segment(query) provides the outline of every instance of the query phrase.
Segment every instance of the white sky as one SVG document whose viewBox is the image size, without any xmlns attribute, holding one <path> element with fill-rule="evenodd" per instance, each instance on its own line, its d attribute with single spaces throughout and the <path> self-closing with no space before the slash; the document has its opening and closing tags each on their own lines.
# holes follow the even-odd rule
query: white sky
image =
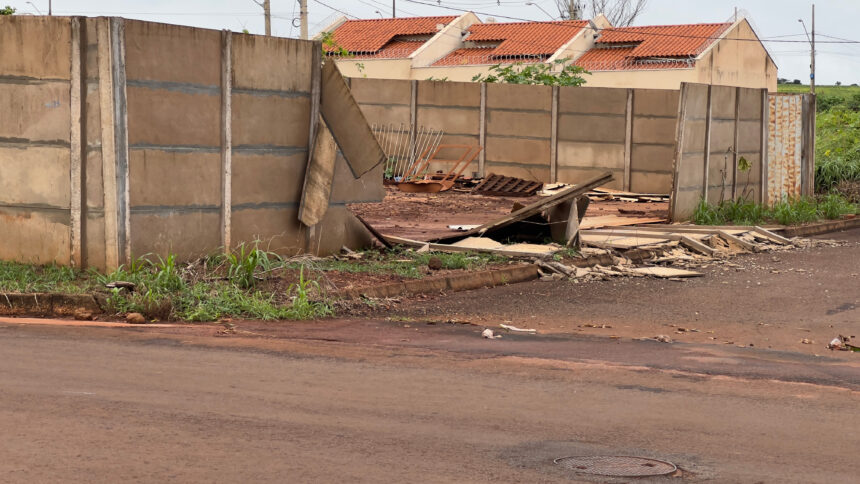
<svg viewBox="0 0 860 484">
<path fill-rule="evenodd" d="M 648 9 L 635 25 L 711 22 L 722 22 L 732 17 L 736 7 L 747 13 L 762 38 L 786 41 L 767 44 L 779 67 L 779 77 L 809 81 L 809 45 L 798 18 L 803 18 L 810 28 L 811 2 L 797 0 L 739 0 L 735 2 L 716 0 L 650 0 Z M 264 33 L 262 10 L 251 0 L 53 0 L 54 15 L 120 16 L 161 22 L 240 31 L 245 28 L 254 33 Z M 475 11 L 480 17 L 495 16 L 500 21 L 506 21 L 505 16 L 534 20 L 550 20 L 549 16 L 533 5 L 526 5 L 528 0 L 396 0 L 398 16 L 457 14 L 445 6 Z M 860 44 L 822 44 L 818 46 L 817 79 L 820 84 L 831 84 L 840 81 L 844 84 L 860 83 Z M 860 41 L 856 23 L 860 16 L 860 0 L 818 0 L 816 4 L 816 29 L 819 41 L 836 41 L 822 35 Z M 321 29 L 340 15 L 334 8 L 361 19 L 391 15 L 391 0 L 308 0 L 311 32 Z M 273 35 L 298 36 L 298 2 L 294 0 L 271 0 L 273 16 Z M 47 12 L 48 0 L 0 0 L 0 4 L 16 7 L 19 13 Z M 551 14 L 558 15 L 553 0 L 531 0 Z"/>
</svg>

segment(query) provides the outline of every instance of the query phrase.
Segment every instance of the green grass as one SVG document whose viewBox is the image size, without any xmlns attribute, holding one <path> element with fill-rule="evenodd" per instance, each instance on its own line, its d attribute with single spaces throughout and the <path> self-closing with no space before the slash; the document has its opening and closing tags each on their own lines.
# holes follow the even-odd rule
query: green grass
<svg viewBox="0 0 860 484">
<path fill-rule="evenodd" d="M 822 219 L 838 219 L 847 214 L 857 213 L 858 207 L 850 202 L 840 195 L 831 193 L 817 199 L 804 197 L 784 200 L 769 208 L 762 205 L 740 199 L 733 201 L 725 201 L 717 205 L 709 204 L 703 200 L 700 201 L 692 218 L 694 223 L 698 225 L 759 225 L 765 222 L 771 222 L 783 225 L 795 225 L 811 222 Z"/>
<path fill-rule="evenodd" d="M 508 260 L 497 256 L 473 253 L 419 253 L 409 250 L 373 251 L 362 252 L 358 260 L 333 258 L 287 261 L 275 254 L 261 250 L 255 245 L 238 247 L 232 254 L 216 254 L 191 263 L 179 263 L 173 254 L 164 259 L 149 254 L 136 258 L 107 275 L 93 271 L 80 271 L 54 265 L 42 266 L 5 262 L 0 262 L 0 292 L 48 292 L 71 293 L 98 292 L 106 293 L 109 309 L 118 315 L 137 311 L 150 320 L 212 321 L 227 316 L 268 320 L 311 319 L 333 314 L 333 308 L 313 274 L 328 271 L 355 273 L 393 274 L 408 278 L 422 278 L 431 257 L 439 257 L 443 269 L 475 269 Z M 258 289 L 259 281 L 269 276 L 276 276 L 281 269 L 298 271 L 298 281 L 279 293 Z M 132 283 L 135 290 L 107 289 L 104 285 L 119 281 Z"/>
<path fill-rule="evenodd" d="M 92 285 L 91 281 L 83 274 L 71 268 L 55 265 L 46 265 L 42 266 L 0 261 L 0 292 L 45 292 L 58 291 L 71 294 L 86 292 Z"/>
<path fill-rule="evenodd" d="M 421 269 L 427 266 L 431 257 L 437 257 L 441 261 L 443 269 L 454 270 L 462 269 L 470 270 L 483 268 L 490 264 L 505 262 L 506 258 L 488 254 L 467 252 L 463 253 L 452 253 L 432 252 L 420 253 L 397 249 L 383 252 L 371 251 L 361 252 L 361 259 L 351 260 L 343 260 L 330 258 L 307 262 L 308 267 L 317 271 L 334 271 L 350 273 L 394 274 L 401 277 L 416 279 L 424 277 L 424 273 Z M 285 267 L 291 269 L 298 269 L 301 263 L 287 263 Z"/>
</svg>

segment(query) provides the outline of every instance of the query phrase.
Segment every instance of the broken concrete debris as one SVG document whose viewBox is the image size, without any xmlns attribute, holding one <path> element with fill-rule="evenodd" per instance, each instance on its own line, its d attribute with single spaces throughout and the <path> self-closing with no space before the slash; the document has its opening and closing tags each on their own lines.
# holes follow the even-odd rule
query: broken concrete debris
<svg viewBox="0 0 860 484">
<path fill-rule="evenodd" d="M 488 329 L 484 329 L 482 333 L 482 337 L 486 339 L 498 339 L 503 337 L 500 335 L 495 335 L 493 331 L 491 329 L 487 328 Z"/>
</svg>

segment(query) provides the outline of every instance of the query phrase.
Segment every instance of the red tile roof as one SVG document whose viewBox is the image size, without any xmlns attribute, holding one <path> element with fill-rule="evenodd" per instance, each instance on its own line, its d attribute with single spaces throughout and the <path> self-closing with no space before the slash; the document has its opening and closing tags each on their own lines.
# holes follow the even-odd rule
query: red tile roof
<svg viewBox="0 0 860 484">
<path fill-rule="evenodd" d="M 503 63 L 523 62 L 530 63 L 537 62 L 543 60 L 549 56 L 541 56 L 529 59 L 497 57 L 493 55 L 495 48 L 491 47 L 479 47 L 477 48 L 462 48 L 454 51 L 432 64 L 434 66 L 482 65 L 491 65 Z"/>
<path fill-rule="evenodd" d="M 558 21 L 554 22 L 527 22 L 505 23 L 473 24 L 469 29 L 469 34 L 465 40 L 474 42 L 499 41 L 501 42 L 492 54 L 498 56 L 533 55 L 551 55 L 578 34 L 582 29 L 588 25 L 588 21 Z"/>
<path fill-rule="evenodd" d="M 692 66 L 691 60 L 700 54 L 716 41 L 733 24 L 727 23 L 705 24 L 611 28 L 602 31 L 593 48 L 576 60 L 575 64 L 591 71 L 614 70 L 687 68 Z"/>
<path fill-rule="evenodd" d="M 458 17 L 452 16 L 441 16 L 437 17 L 426 17 L 356 20 L 348 20 L 335 29 L 333 36 L 336 47 L 326 47 L 329 51 L 340 47 L 352 53 L 375 53 L 379 51 L 397 36 L 428 35 L 435 35 L 438 31 L 436 27 L 440 24 L 447 25 Z"/>
<path fill-rule="evenodd" d="M 376 58 L 383 59 L 391 59 L 406 58 L 427 42 L 420 40 L 416 41 L 396 40 L 392 40 L 379 50 L 373 53 L 366 54 L 364 53 L 356 53 L 353 58 L 360 59 Z"/>
<path fill-rule="evenodd" d="M 468 29 L 469 33 L 464 39 L 469 42 L 482 43 L 494 42 L 499 44 L 491 47 L 483 47 L 461 48 L 436 61 L 433 66 L 496 64 L 513 60 L 527 62 L 538 62 L 548 58 L 579 33 L 582 29 L 588 25 L 588 21 L 559 21 L 555 22 L 530 22 L 474 24 Z"/>
<path fill-rule="evenodd" d="M 699 24 L 635 27 L 616 28 L 604 29 L 598 39 L 596 44 L 638 44 L 637 48 L 629 55 L 633 57 L 695 57 L 720 37 L 732 24 L 727 23 L 717 24 Z"/>
</svg>

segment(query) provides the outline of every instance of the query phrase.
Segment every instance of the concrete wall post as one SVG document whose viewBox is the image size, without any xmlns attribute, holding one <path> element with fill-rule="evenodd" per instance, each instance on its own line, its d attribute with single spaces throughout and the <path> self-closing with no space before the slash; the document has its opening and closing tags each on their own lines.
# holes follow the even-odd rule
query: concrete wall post
<svg viewBox="0 0 860 484">
<path fill-rule="evenodd" d="M 634 89 L 628 89 L 627 92 L 626 119 L 626 129 L 624 155 L 624 164 L 623 187 L 624 190 L 631 191 L 631 177 L 632 155 L 633 133 L 633 118 L 634 96 Z"/>
<path fill-rule="evenodd" d="M 765 206 L 769 204 L 768 195 L 768 145 L 769 123 L 769 106 L 768 91 L 766 88 L 761 90 L 761 131 L 760 158 L 761 162 L 760 183 L 760 201 Z"/>
<path fill-rule="evenodd" d="M 221 241 L 224 252 L 229 253 L 231 249 L 232 189 L 232 31 L 222 31 L 221 38 L 222 43 L 221 48 Z"/>
<path fill-rule="evenodd" d="M 704 165 L 703 166 L 703 187 L 702 198 L 708 203 L 709 182 L 710 160 L 711 142 L 712 132 L 711 134 L 713 111 L 713 86 L 708 84 L 707 95 L 707 113 L 705 123 Z"/>
<path fill-rule="evenodd" d="M 485 175 L 486 151 L 486 125 L 487 97 L 487 83 L 480 83 L 480 103 L 479 126 L 479 144 L 482 148 L 479 154 L 478 161 L 478 168 L 479 176 L 484 177 Z"/>
<path fill-rule="evenodd" d="M 71 21 L 70 96 L 70 249 L 70 262 L 72 266 L 82 268 L 86 265 L 85 257 L 84 238 L 85 230 L 84 226 L 85 220 L 82 214 L 85 203 L 85 164 L 86 154 L 84 136 L 86 118 L 83 114 L 86 103 L 86 84 L 83 80 L 85 76 L 86 42 L 85 26 L 80 17 L 73 17 Z"/>
<path fill-rule="evenodd" d="M 731 197 L 733 201 L 737 199 L 737 175 L 739 156 L 740 117 L 740 106 L 741 88 L 735 88 L 735 101 L 734 122 L 733 145 L 733 153 L 732 180 Z"/>
<path fill-rule="evenodd" d="M 558 180 L 558 143 L 559 109 L 559 102 L 560 90 L 559 86 L 552 86 L 551 119 L 550 148 L 550 181 L 555 184 Z"/>
</svg>

